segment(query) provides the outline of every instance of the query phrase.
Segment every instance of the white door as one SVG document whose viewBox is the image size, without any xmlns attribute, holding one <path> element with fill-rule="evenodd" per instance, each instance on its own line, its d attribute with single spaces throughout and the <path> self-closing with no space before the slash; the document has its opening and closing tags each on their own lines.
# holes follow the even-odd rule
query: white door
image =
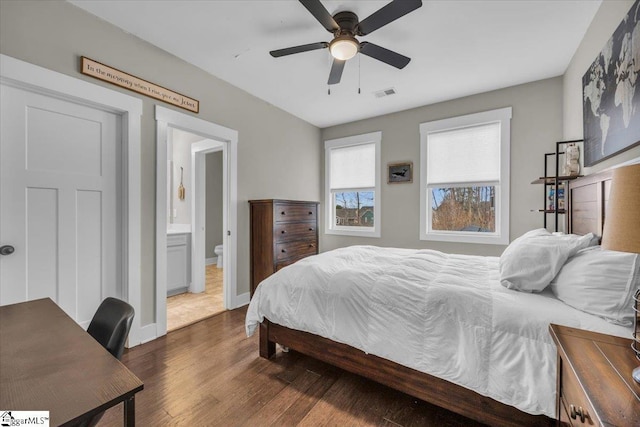
<svg viewBox="0 0 640 427">
<path fill-rule="evenodd" d="M 119 116 L 93 108 L 11 87 L 2 85 L 0 119 L 0 246 L 15 248 L 14 253 L 0 256 L 0 305 L 47 297 L 53 300 L 81 325 L 86 327 L 103 297 L 120 295 L 121 269 L 121 224 L 119 200 L 120 179 L 121 125 Z"/>
</svg>

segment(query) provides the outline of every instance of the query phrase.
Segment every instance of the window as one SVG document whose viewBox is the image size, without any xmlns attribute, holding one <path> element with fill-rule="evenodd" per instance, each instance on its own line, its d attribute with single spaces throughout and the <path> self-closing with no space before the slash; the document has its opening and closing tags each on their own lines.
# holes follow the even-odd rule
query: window
<svg viewBox="0 0 640 427">
<path fill-rule="evenodd" d="M 509 244 L 509 164 L 511 107 L 420 124 L 421 146 L 421 240 L 497 244 Z"/>
<path fill-rule="evenodd" d="M 325 168 L 326 230 L 326 234 L 337 234 L 357 236 L 380 237 L 380 153 L 381 131 L 367 134 L 325 141 Z"/>
</svg>

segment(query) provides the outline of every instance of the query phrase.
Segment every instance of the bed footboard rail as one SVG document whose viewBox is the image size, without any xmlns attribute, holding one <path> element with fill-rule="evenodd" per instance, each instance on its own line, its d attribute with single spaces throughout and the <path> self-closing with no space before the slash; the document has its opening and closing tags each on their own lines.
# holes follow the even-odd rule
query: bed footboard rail
<svg viewBox="0 0 640 427">
<path fill-rule="evenodd" d="M 375 381 L 425 401 L 486 424 L 517 427 L 526 426 L 555 426 L 555 421 L 543 415 L 531 415 L 465 388 L 444 380 L 382 358 L 368 354 L 347 345 L 305 332 L 294 330 L 272 323 L 265 319 L 260 326 L 260 357 L 269 358 L 275 354 L 275 343 L 279 344 L 306 355 Z"/>
</svg>

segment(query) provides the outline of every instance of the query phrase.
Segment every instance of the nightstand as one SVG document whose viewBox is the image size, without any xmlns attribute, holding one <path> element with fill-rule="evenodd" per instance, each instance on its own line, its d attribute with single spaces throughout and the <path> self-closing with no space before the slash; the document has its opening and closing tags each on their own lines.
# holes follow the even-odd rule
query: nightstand
<svg viewBox="0 0 640 427">
<path fill-rule="evenodd" d="M 640 384 L 635 383 L 631 375 L 633 368 L 639 365 L 630 347 L 631 340 L 593 332 L 551 324 L 550 333 L 557 346 L 557 390 L 556 413 L 559 426 L 640 426 Z"/>
</svg>

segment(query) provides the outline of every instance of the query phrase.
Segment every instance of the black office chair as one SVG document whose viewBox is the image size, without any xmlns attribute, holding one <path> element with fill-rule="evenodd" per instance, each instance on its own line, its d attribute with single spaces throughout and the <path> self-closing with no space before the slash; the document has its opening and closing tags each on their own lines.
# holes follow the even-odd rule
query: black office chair
<svg viewBox="0 0 640 427">
<path fill-rule="evenodd" d="M 101 303 L 93 317 L 87 330 L 88 333 L 116 358 L 120 360 L 124 350 L 124 346 L 130 330 L 135 313 L 133 308 L 127 303 L 116 298 L 108 297 Z M 104 413 L 104 411 L 81 423 L 76 427 L 94 427 L 102 417 Z"/>
<path fill-rule="evenodd" d="M 120 360 L 124 350 L 124 346 L 130 330 L 135 313 L 133 308 L 127 303 L 116 298 L 108 297 L 99 306 L 87 330 L 88 333 L 116 358 Z"/>
</svg>

